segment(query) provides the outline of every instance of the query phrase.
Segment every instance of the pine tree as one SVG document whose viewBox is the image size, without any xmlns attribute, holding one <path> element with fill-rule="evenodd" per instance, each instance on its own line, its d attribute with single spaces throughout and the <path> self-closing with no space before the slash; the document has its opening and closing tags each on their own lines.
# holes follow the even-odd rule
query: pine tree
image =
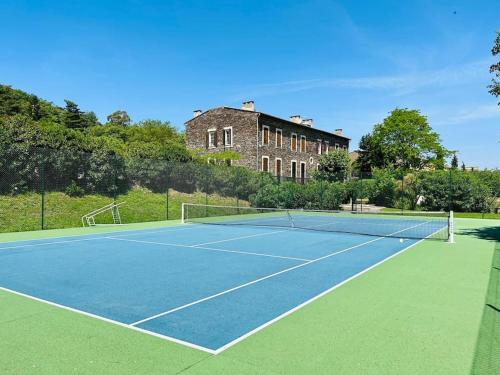
<svg viewBox="0 0 500 375">
<path fill-rule="evenodd" d="M 454 154 L 452 159 L 451 162 L 451 168 L 454 169 L 458 169 L 458 159 L 456 155 L 457 154 Z"/>
<path fill-rule="evenodd" d="M 35 121 L 36 121 L 40 120 L 41 116 L 40 102 L 39 98 L 35 95 L 30 95 L 29 100 L 30 107 L 29 110 L 30 117 Z"/>
<path fill-rule="evenodd" d="M 77 104 L 69 100 L 65 100 L 66 105 L 65 112 L 65 123 L 66 127 L 74 129 L 81 129 L 85 128 L 87 124 L 83 115 L 84 113 L 79 109 Z"/>
</svg>

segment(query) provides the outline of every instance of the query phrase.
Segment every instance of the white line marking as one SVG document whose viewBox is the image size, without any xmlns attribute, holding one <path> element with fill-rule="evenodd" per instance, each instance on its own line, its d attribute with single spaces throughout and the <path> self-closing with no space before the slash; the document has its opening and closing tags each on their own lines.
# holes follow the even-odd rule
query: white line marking
<svg viewBox="0 0 500 375">
<path fill-rule="evenodd" d="M 326 290 L 280 315 L 243 335 L 236 339 L 215 350 L 215 354 L 218 354 L 242 341 L 252 335 L 267 327 L 291 314 L 305 306 L 324 296 L 329 293 L 347 283 L 391 259 L 415 246 L 426 239 L 437 233 L 440 229 L 417 241 L 403 249 L 363 270 Z"/>
<path fill-rule="evenodd" d="M 89 238 L 72 240 L 60 241 L 31 244 L 20 245 L 16 246 L 0 247 L 0 251 L 4 250 L 21 248 L 32 247 L 44 246 L 48 245 L 63 244 L 76 242 L 89 241 L 95 240 L 102 239 L 101 237 L 99 238 Z"/>
<path fill-rule="evenodd" d="M 320 261 L 337 255 L 386 238 L 387 237 L 379 237 L 342 250 L 337 251 L 315 259 L 295 266 L 290 267 L 285 269 L 249 282 L 245 283 L 223 291 L 177 307 L 146 318 L 130 324 L 135 326 L 160 317 L 179 311 L 192 306 L 218 297 L 257 283 L 296 269 L 301 268 Z M 389 234 L 393 235 L 413 228 L 425 224 L 420 222 L 420 224 Z"/>
<path fill-rule="evenodd" d="M 21 245 L 1 247 L 2 243 L 0 243 L 0 251 L 10 249 L 30 247 L 36 247 L 40 246 L 62 244 L 76 242 L 106 239 L 108 238 L 107 234 L 119 233 L 121 232 L 110 232 L 97 234 L 95 236 L 102 235 L 98 237 L 85 238 L 81 238 L 72 240 L 56 241 L 35 243 L 30 243 Z M 149 231 L 143 231 L 139 233 L 131 233 L 114 236 L 114 237 L 118 237 L 147 234 L 153 233 L 164 232 L 172 232 L 189 229 L 193 227 L 185 228 L 177 228 L 174 230 L 165 230 L 173 227 L 169 227 L 161 230 Z M 22 240 L 18 241 L 4 242 L 5 243 L 28 242 L 50 240 L 53 238 L 46 238 L 44 239 Z M 82 237 L 93 236 L 88 234 L 82 234 L 84 235 L 79 235 L 63 237 L 53 237 L 56 238 L 63 238 Z"/>
<path fill-rule="evenodd" d="M 206 250 L 217 252 L 234 253 L 244 255 L 260 256 L 267 257 L 285 259 L 303 261 L 310 261 L 310 259 L 299 258 L 293 257 L 273 255 L 271 254 L 233 250 L 220 249 L 207 247 L 203 247 L 198 245 L 186 245 L 171 243 L 167 243 L 151 241 L 117 238 L 109 236 L 107 239 L 123 241 L 139 243 L 158 245 L 165 246 L 177 247 L 193 249 Z"/>
<path fill-rule="evenodd" d="M 260 256 L 275 258 L 294 260 L 306 262 L 313 260 L 311 259 L 302 258 L 286 256 L 274 255 L 266 253 L 251 252 L 236 250 L 230 250 L 207 247 L 204 247 L 194 246 L 194 248 L 204 249 L 214 251 L 227 252 L 244 254 Z"/>
<path fill-rule="evenodd" d="M 0 286 L 0 290 L 24 297 L 33 300 L 40 302 L 63 309 L 83 315 L 96 319 L 110 323 L 156 337 L 179 344 L 206 352 L 210 354 L 215 354 L 215 350 L 210 349 L 202 346 L 178 339 L 147 330 L 124 323 L 87 312 L 63 305 L 43 299 L 19 292 Z"/>
<path fill-rule="evenodd" d="M 291 309 L 273 319 L 250 331 L 236 339 L 230 342 L 219 348 L 215 351 L 215 355 L 242 341 L 248 337 L 291 314 L 305 306 L 320 298 L 334 290 L 340 287 L 346 283 L 356 278 L 394 257 L 409 249 L 424 240 L 423 239 L 405 248 L 394 254 L 388 257 L 356 274 L 346 279 L 339 283 Z"/>
<path fill-rule="evenodd" d="M 254 237 L 270 235 L 290 231 L 288 230 L 281 230 L 279 231 L 274 231 L 259 233 L 250 235 L 235 237 L 232 238 L 215 241 L 209 242 L 193 245 L 194 246 L 201 246 L 219 243 L 233 241 L 241 239 L 250 238 Z"/>
<path fill-rule="evenodd" d="M 355 275 L 354 275 L 340 283 L 290 310 L 240 337 L 221 347 L 216 350 L 210 349 L 202 346 L 178 339 L 140 328 L 133 325 L 138 323 L 127 324 L 90 313 L 43 299 L 19 292 L 0 286 L 0 290 L 53 306 L 116 325 L 168 341 L 206 352 L 210 354 L 218 354 L 264 328 L 285 317 L 342 285 L 396 256 L 425 240 L 422 239 L 375 264 Z M 367 243 L 379 240 L 386 237 L 381 237 L 367 242 Z M 425 237 L 427 238 L 433 235 L 437 231 Z M 365 244 L 365 243 L 358 245 L 358 247 Z M 403 230 L 411 229 L 409 228 Z M 305 263 L 305 265 L 310 263 Z"/>
</svg>

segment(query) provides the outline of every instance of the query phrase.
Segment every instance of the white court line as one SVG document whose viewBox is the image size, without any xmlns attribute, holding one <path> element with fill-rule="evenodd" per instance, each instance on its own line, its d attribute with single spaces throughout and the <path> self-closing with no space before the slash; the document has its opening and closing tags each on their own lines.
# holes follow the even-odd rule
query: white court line
<svg viewBox="0 0 500 375">
<path fill-rule="evenodd" d="M 255 237 L 262 236 L 270 235 L 290 231 L 288 230 L 282 230 L 278 231 L 272 231 L 259 233 L 250 235 L 235 237 L 232 238 L 215 241 L 208 242 L 194 245 L 192 246 L 201 246 L 214 244 L 218 243 L 234 241 L 236 240 Z M 294 229 L 291 226 L 290 229 Z"/>
<path fill-rule="evenodd" d="M 83 315 L 130 329 L 142 333 L 199 350 L 212 354 L 218 354 L 253 334 L 277 321 L 326 294 L 330 291 L 355 278 L 395 256 L 405 251 L 423 241 L 422 239 L 397 253 L 366 269 L 339 284 L 309 300 L 253 330 L 221 347 L 216 350 L 211 349 L 195 344 L 168 336 L 160 334 L 127 324 L 90 313 L 73 308 L 19 292 L 0 286 L 0 290 L 53 306 Z M 426 237 L 426 238 L 431 236 L 432 234 Z"/>
<path fill-rule="evenodd" d="M 31 247 L 44 246 L 48 245 L 61 244 L 77 242 L 88 241 L 102 239 L 102 237 L 98 237 L 100 238 L 90 238 L 71 240 L 59 241 L 30 244 L 19 245 L 17 246 L 0 247 L 0 251 L 9 249 L 13 249 Z"/>
<path fill-rule="evenodd" d="M 233 250 L 220 249 L 207 247 L 202 247 L 198 245 L 186 245 L 170 243 L 157 242 L 153 241 L 139 240 L 117 238 L 109 236 L 111 237 L 106 237 L 107 239 L 139 243 L 158 245 L 185 248 L 203 250 L 207 250 L 215 252 L 236 253 L 236 254 L 258 256 L 276 258 L 294 260 L 302 261 L 306 262 L 311 260 L 309 259 L 299 258 L 293 257 L 273 255 L 271 254 Z"/>
<path fill-rule="evenodd" d="M 315 259 L 271 274 L 252 281 L 237 286 L 223 291 L 177 307 L 132 323 L 131 325 L 135 326 L 160 317 L 176 312 L 201 303 L 221 296 L 246 287 L 293 270 L 298 269 L 317 262 L 360 247 L 380 240 L 387 237 L 378 237 L 376 238 L 342 250 L 337 251 Z M 425 222 L 390 234 L 389 236 L 423 225 Z"/>
<path fill-rule="evenodd" d="M 262 330 L 280 320 L 290 315 L 305 306 L 313 302 L 329 293 L 345 284 L 369 271 L 378 266 L 415 246 L 438 231 L 436 231 L 427 237 L 416 242 L 386 258 L 361 271 L 326 290 L 289 310 L 269 321 L 254 329 L 215 350 L 215 354 L 218 354 L 233 346 L 254 334 Z"/>
<path fill-rule="evenodd" d="M 0 242 L 0 251 L 4 250 L 11 249 L 42 246 L 49 245 L 62 244 L 76 242 L 98 240 L 107 238 L 109 234 L 118 233 L 121 232 L 107 232 L 96 234 L 97 235 L 102 235 L 98 237 L 82 238 L 71 240 L 58 241 L 44 242 L 32 244 L 25 244 L 21 245 L 11 246 L 2 247 L 2 242 Z M 143 231 L 139 233 L 131 233 L 120 235 L 121 237 L 126 236 L 146 234 L 162 232 L 173 232 L 177 231 L 190 229 L 195 226 L 187 228 L 177 228 L 173 230 L 167 230 L 167 229 L 176 227 L 171 227 L 165 228 L 161 230 L 149 231 Z M 54 238 L 69 238 L 86 236 L 92 236 L 92 234 L 84 234 L 82 235 L 69 236 L 59 237 L 53 237 L 42 239 L 23 240 L 15 241 L 4 242 L 5 243 L 28 242 L 37 241 L 50 240 Z"/>
<path fill-rule="evenodd" d="M 192 348 L 200 350 L 211 354 L 215 354 L 215 350 L 214 350 L 195 344 L 182 340 L 150 331 L 114 320 L 80 310 L 43 299 L 19 292 L 0 286 L 0 290 L 17 295 L 53 306 L 73 312 L 106 322 L 110 323 L 159 338 L 179 344 Z"/>
</svg>

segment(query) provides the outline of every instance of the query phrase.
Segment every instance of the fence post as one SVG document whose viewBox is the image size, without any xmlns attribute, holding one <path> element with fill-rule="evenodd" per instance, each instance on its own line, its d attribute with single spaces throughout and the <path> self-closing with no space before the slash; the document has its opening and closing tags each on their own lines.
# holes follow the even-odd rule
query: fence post
<svg viewBox="0 0 500 375">
<path fill-rule="evenodd" d="M 117 195 L 118 187 L 117 167 L 117 157 L 114 153 L 110 155 L 111 157 L 112 172 L 113 184 L 112 189 L 113 197 L 113 203 L 116 204 Z"/>
<path fill-rule="evenodd" d="M 363 212 L 363 196 L 364 198 L 363 189 L 363 173 L 364 172 L 360 171 L 360 191 L 361 189 L 360 198 L 360 211 Z"/>
<path fill-rule="evenodd" d="M 45 222 L 44 224 L 45 204 L 45 156 L 46 156 L 44 151 L 42 151 L 42 158 L 40 164 L 40 178 L 41 200 L 41 230 L 44 230 Z"/>
<path fill-rule="evenodd" d="M 404 215 L 404 200 L 405 196 L 404 189 L 404 171 L 403 174 L 401 176 L 401 214 Z"/>
<path fill-rule="evenodd" d="M 169 187 L 167 187 L 166 194 L 166 220 L 169 220 Z"/>
</svg>

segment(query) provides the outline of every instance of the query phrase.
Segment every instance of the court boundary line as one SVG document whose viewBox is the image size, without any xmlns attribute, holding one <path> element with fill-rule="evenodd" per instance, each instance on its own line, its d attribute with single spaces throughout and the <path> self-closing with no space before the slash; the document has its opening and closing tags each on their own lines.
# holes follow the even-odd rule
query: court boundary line
<svg viewBox="0 0 500 375">
<path fill-rule="evenodd" d="M 353 275 L 328 289 L 309 299 L 287 311 L 250 331 L 215 350 L 215 355 L 219 354 L 224 351 L 273 324 L 282 319 L 292 314 L 302 308 L 321 298 L 347 283 L 382 264 L 387 261 L 397 256 L 424 241 L 430 235 L 425 238 L 419 240 L 395 253 L 388 257 Z"/>
<path fill-rule="evenodd" d="M 59 308 L 102 321 L 126 328 L 168 341 L 208 353 L 213 355 L 216 354 L 214 350 L 192 343 L 152 331 L 137 327 L 115 320 L 81 310 L 44 299 L 20 292 L 4 287 L 0 286 L 0 290 L 19 296 L 55 307 Z"/>
<path fill-rule="evenodd" d="M 242 255 L 266 257 L 284 259 L 306 262 L 310 261 L 311 259 L 282 256 L 263 253 L 249 252 L 236 250 L 220 249 L 208 247 L 204 247 L 196 245 L 187 245 L 171 243 L 167 243 L 151 241 L 126 239 L 112 237 L 106 237 L 106 239 L 131 242 L 148 244 L 164 246 L 179 247 L 184 248 L 204 250 L 215 252 L 234 253 Z"/>
<path fill-rule="evenodd" d="M 195 349 L 205 352 L 209 354 L 216 355 L 226 350 L 254 334 L 278 321 L 329 293 L 342 285 L 378 266 L 388 260 L 415 246 L 434 234 L 434 232 L 423 239 L 421 239 L 392 255 L 354 275 L 338 284 L 280 315 L 249 332 L 222 346 L 217 349 L 211 349 L 189 342 L 134 326 L 134 325 L 121 322 L 57 303 L 4 287 L 0 286 L 0 290 L 32 300 L 69 311 L 98 320 L 106 322 L 154 337 Z M 380 237 L 367 242 L 373 242 L 387 237 Z M 357 247 L 364 245 L 364 242 Z"/>
<path fill-rule="evenodd" d="M 157 314 L 132 323 L 130 324 L 134 326 L 153 320 L 173 313 L 210 300 L 246 287 L 282 274 L 320 261 L 354 249 L 378 241 L 388 237 L 377 237 L 377 238 L 343 249 L 334 252 L 301 264 L 290 267 L 285 269 L 251 281 L 225 290 L 220 292 L 191 302 Z M 408 230 L 427 223 L 426 222 L 413 226 L 390 234 L 393 235 Z"/>
<path fill-rule="evenodd" d="M 176 228 L 175 230 L 171 230 L 167 232 L 172 232 L 181 230 L 185 230 L 200 226 L 200 224 L 189 223 L 187 224 L 178 224 L 165 227 L 161 229 L 157 228 L 150 228 L 156 230 L 140 229 L 132 229 L 113 231 L 98 233 L 87 233 L 71 235 L 39 238 L 27 239 L 14 240 L 8 241 L 0 241 L 0 251 L 4 249 L 14 248 L 12 247 L 2 247 L 1 248 L 2 244 L 7 244 L 23 242 L 28 242 L 68 238 L 74 238 L 97 235 L 107 235 L 117 233 L 124 233 L 122 236 L 136 235 L 129 232 L 142 232 L 139 234 L 150 233 L 155 233 L 162 232 L 168 229 L 172 228 Z M 42 245 L 46 243 L 41 243 L 39 244 L 32 244 L 20 245 L 15 248 L 20 248 L 24 246 L 30 245 L 30 247 L 37 245 Z M 94 237 L 90 239 L 100 239 L 104 237 Z M 62 243 L 70 241 L 55 241 L 54 243 L 60 242 Z M 90 240 L 88 239 L 81 239 L 81 241 L 86 240 Z"/>
</svg>

